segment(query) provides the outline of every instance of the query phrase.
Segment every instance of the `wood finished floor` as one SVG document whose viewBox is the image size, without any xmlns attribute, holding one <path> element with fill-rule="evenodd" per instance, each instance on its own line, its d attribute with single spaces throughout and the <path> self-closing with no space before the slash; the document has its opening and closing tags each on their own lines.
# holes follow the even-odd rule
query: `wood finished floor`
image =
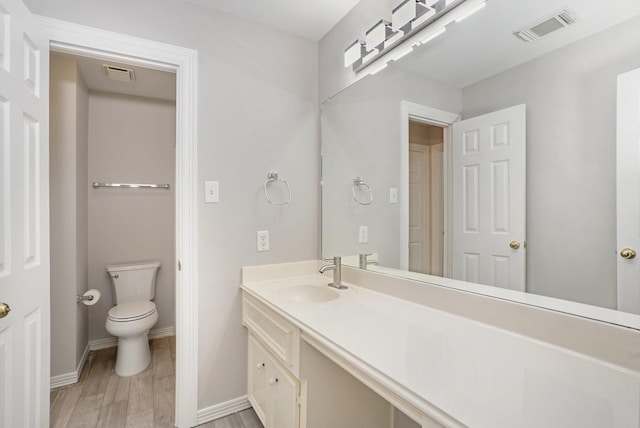
<svg viewBox="0 0 640 428">
<path fill-rule="evenodd" d="M 51 390 L 50 427 L 94 428 L 99 427 L 174 427 L 175 371 L 175 336 L 151 340 L 152 361 L 148 368 L 140 374 L 130 377 L 120 377 L 115 372 L 116 347 L 90 353 L 78 383 Z"/>
<path fill-rule="evenodd" d="M 147 369 L 138 375 L 130 377 L 120 377 L 115 372 L 116 348 L 112 348 L 90 352 L 78 383 L 54 389 L 50 391 L 50 426 L 54 428 L 147 428 L 174 427 L 175 369 L 175 336 L 151 340 L 151 363 Z M 200 426 L 204 428 L 263 428 L 252 408 Z"/>
</svg>

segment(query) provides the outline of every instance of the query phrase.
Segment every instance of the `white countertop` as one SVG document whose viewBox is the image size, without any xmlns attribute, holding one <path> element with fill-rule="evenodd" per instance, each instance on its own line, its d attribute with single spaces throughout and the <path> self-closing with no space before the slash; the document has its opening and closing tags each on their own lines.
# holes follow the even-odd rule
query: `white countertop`
<svg viewBox="0 0 640 428">
<path fill-rule="evenodd" d="M 278 293 L 281 288 L 297 284 L 314 284 L 321 287 L 326 286 L 327 278 L 318 274 L 282 279 L 244 283 L 243 289 L 264 302 L 307 332 L 328 342 L 349 355 L 401 393 L 408 402 L 425 411 L 431 404 L 469 427 L 537 427 L 587 428 L 640 427 L 640 374 L 555 346 L 445 312 L 353 285 L 346 290 L 339 290 L 341 298 L 323 303 L 299 303 L 288 301 Z"/>
</svg>

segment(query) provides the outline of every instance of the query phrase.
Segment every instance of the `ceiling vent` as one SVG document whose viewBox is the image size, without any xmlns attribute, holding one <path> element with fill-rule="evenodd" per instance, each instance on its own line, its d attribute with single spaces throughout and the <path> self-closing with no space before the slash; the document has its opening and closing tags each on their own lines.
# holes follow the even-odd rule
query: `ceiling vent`
<svg viewBox="0 0 640 428">
<path fill-rule="evenodd" d="M 566 27 L 575 23 L 578 21 L 578 17 L 573 11 L 568 8 L 564 8 L 552 15 L 538 20 L 533 24 L 519 30 L 512 32 L 516 37 L 526 42 L 533 42 L 551 33 Z"/>
<path fill-rule="evenodd" d="M 135 80 L 134 70 L 132 69 L 125 68 L 103 64 L 103 67 L 106 73 L 108 78 L 115 81 L 124 82 L 131 82 Z"/>
</svg>

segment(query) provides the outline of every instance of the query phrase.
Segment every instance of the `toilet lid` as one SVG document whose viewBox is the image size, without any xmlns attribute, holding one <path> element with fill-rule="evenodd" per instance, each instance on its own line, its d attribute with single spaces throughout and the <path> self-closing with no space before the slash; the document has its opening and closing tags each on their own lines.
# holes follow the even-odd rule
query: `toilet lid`
<svg viewBox="0 0 640 428">
<path fill-rule="evenodd" d="M 109 319 L 116 321 L 131 321 L 144 318 L 156 311 L 156 306 L 154 302 L 150 301 L 133 301 L 131 302 L 123 303 L 115 306 L 109 310 L 108 315 Z"/>
</svg>

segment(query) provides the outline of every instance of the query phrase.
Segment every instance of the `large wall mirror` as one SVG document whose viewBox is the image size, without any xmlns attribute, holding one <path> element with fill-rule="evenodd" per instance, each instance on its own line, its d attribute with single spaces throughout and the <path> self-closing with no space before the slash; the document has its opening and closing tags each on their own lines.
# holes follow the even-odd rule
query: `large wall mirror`
<svg viewBox="0 0 640 428">
<path fill-rule="evenodd" d="M 445 33 L 373 75 L 365 77 L 322 104 L 322 255 L 326 258 L 340 254 L 348 264 L 362 265 L 359 254 L 367 254 L 367 268 L 420 280 L 474 290 L 469 283 L 479 282 L 478 291 L 526 302 L 536 302 L 536 296 L 544 296 L 540 304 L 567 310 L 560 302 L 574 302 L 583 314 L 639 328 L 640 315 L 640 255 L 632 260 L 625 248 L 640 251 L 640 211 L 640 156 L 637 151 L 640 139 L 640 73 L 633 70 L 640 69 L 640 3 L 636 0 L 597 1 L 587 0 L 489 0 L 485 8 L 461 23 L 451 24 Z M 578 21 L 533 41 L 524 41 L 513 34 L 567 7 Z M 522 148 L 498 158 L 464 158 L 484 145 Z M 619 148 L 622 136 L 632 144 Z"/>
</svg>

